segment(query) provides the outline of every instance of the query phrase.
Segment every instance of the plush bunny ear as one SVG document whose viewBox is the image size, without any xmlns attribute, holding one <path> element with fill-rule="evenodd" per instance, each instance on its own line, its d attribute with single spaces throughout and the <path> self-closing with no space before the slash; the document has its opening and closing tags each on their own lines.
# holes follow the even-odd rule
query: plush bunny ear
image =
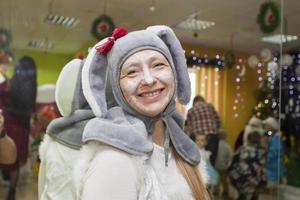
<svg viewBox="0 0 300 200">
<path fill-rule="evenodd" d="M 56 83 L 55 99 L 59 110 L 62 115 L 63 116 L 67 116 L 71 115 L 74 111 L 80 108 L 87 106 L 87 103 L 83 95 L 81 85 L 81 72 L 83 64 L 83 61 L 79 59 L 73 59 L 73 60 L 66 64 L 62 70 L 60 74 Z"/>
<path fill-rule="evenodd" d="M 107 108 L 106 95 L 108 94 L 106 91 L 107 68 L 107 58 L 101 54 L 97 52 L 96 47 L 102 44 L 108 40 L 106 38 L 98 43 L 92 48 L 91 48 L 87 57 L 84 64 L 82 72 L 82 86 L 84 95 L 92 110 L 97 117 L 101 117 L 107 112 Z"/>
<path fill-rule="evenodd" d="M 180 102 L 185 105 L 189 103 L 191 95 L 191 88 L 186 61 L 185 54 L 184 56 L 184 51 L 180 43 L 172 29 L 166 26 L 158 25 L 156 26 L 151 26 L 146 29 L 153 32 L 161 38 L 169 49 L 175 66 L 174 67 L 176 72 L 178 85 L 177 88 L 177 96 Z"/>
</svg>

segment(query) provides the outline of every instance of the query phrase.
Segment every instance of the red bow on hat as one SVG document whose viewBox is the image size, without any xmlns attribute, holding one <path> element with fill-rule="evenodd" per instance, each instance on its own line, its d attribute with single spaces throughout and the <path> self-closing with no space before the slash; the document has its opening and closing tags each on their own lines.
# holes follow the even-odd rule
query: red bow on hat
<svg viewBox="0 0 300 200">
<path fill-rule="evenodd" d="M 117 27 L 119 28 L 116 28 L 113 32 L 112 36 L 108 38 L 108 40 L 104 43 L 96 47 L 97 52 L 98 52 L 104 55 L 108 55 L 106 54 L 111 50 L 113 46 L 115 41 L 120 38 L 128 34 L 128 33 L 126 29 L 122 27 Z"/>
</svg>

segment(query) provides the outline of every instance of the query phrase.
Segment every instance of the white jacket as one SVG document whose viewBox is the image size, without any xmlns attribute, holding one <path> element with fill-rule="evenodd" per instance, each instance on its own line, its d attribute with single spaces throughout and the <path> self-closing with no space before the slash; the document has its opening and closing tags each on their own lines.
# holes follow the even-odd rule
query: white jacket
<svg viewBox="0 0 300 200">
<path fill-rule="evenodd" d="M 175 159 L 171 153 L 169 156 L 169 162 L 168 167 L 165 167 L 164 154 L 163 148 L 157 145 L 154 145 L 154 149 L 150 158 L 134 156 L 128 154 L 115 148 L 104 145 L 96 142 L 93 142 L 83 147 L 81 157 L 74 174 L 77 179 L 78 195 L 78 199 L 87 200 L 95 199 L 108 200 L 129 200 L 133 199 L 146 200 L 192 200 L 193 198 L 192 193 L 187 183 L 182 175 L 176 165 Z M 204 179 L 206 178 L 205 165 L 203 160 L 199 166 L 200 173 Z"/>
</svg>

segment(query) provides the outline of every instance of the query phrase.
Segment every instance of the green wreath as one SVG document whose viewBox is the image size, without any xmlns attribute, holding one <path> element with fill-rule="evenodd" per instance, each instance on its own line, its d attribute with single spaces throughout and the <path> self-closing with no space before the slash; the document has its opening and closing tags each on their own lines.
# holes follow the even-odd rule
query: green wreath
<svg viewBox="0 0 300 200">
<path fill-rule="evenodd" d="M 91 32 L 94 37 L 100 40 L 106 37 L 112 36 L 111 35 L 115 27 L 114 23 L 111 17 L 110 17 L 106 15 L 101 15 L 101 16 L 95 19 L 92 25 L 92 27 Z"/>
<path fill-rule="evenodd" d="M 271 33 L 276 30 L 280 23 L 280 13 L 278 4 L 270 1 L 262 4 L 260 8 L 260 11 L 257 17 L 257 23 L 259 24 L 260 28 L 263 33 Z M 272 12 L 270 16 L 267 16 L 268 12 L 268 11 Z M 268 17 L 267 22 L 266 22 L 265 18 Z"/>
<path fill-rule="evenodd" d="M 10 48 L 10 44 L 12 39 L 10 32 L 6 29 L 2 28 L 0 28 L 0 48 L 5 50 L 5 51 L 9 49 Z"/>
</svg>

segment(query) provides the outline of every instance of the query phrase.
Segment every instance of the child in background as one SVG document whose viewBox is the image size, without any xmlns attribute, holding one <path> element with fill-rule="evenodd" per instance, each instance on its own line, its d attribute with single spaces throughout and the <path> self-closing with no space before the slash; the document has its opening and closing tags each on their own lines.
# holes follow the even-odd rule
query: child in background
<svg viewBox="0 0 300 200">
<path fill-rule="evenodd" d="M 285 149 L 281 137 L 280 125 L 276 119 L 272 117 L 268 117 L 264 122 L 264 126 L 267 133 L 270 137 L 268 138 L 267 151 L 267 156 L 266 171 L 268 184 L 268 188 L 272 191 L 272 190 L 276 190 L 277 185 L 278 186 L 285 171 L 285 167 L 283 161 Z"/>
<path fill-rule="evenodd" d="M 265 182 L 265 169 L 264 171 L 266 160 L 266 154 L 265 150 L 260 145 L 260 133 L 255 131 L 248 134 L 247 144 L 240 147 L 235 153 L 233 157 L 232 163 L 230 165 L 228 169 L 228 173 L 230 180 L 232 184 L 237 190 L 239 194 L 238 200 L 259 200 L 259 189 L 261 185 Z"/>
<path fill-rule="evenodd" d="M 227 134 L 225 131 L 226 130 L 220 130 L 219 133 L 219 139 L 220 137 L 219 143 L 218 152 L 215 166 L 220 176 L 220 181 L 216 188 L 216 192 L 218 196 L 219 195 L 221 190 L 221 186 L 223 188 L 222 195 L 224 197 L 228 197 L 228 191 L 229 193 L 228 185 L 227 174 L 227 170 L 232 160 L 233 154 L 232 150 L 229 144 L 226 142 Z"/>
<path fill-rule="evenodd" d="M 207 144 L 207 135 L 205 134 L 199 134 L 195 137 L 195 141 L 199 148 L 200 155 L 201 159 L 201 163 L 203 160 L 206 164 L 207 176 L 208 174 L 207 181 L 207 186 L 210 193 L 211 194 L 214 187 L 215 186 L 218 184 L 219 180 L 219 175 L 217 171 L 215 169 L 210 162 L 210 158 L 211 152 L 205 149 L 205 148 Z"/>
</svg>

